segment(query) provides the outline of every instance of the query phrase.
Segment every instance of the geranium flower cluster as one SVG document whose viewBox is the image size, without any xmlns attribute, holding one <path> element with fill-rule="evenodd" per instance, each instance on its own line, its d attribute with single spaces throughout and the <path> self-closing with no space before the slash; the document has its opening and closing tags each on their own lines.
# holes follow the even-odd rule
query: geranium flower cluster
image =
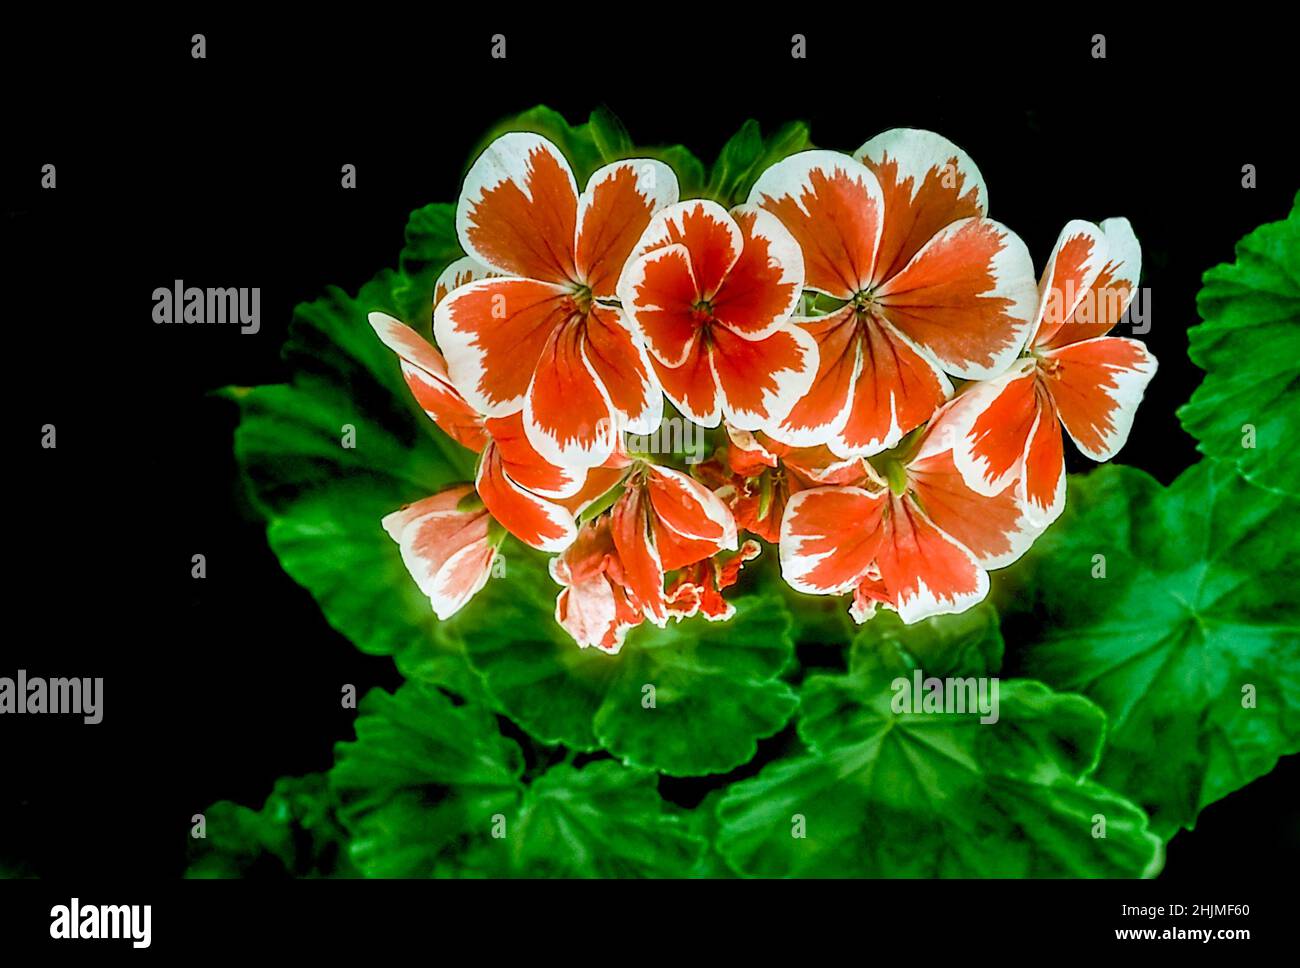
<svg viewBox="0 0 1300 968">
<path fill-rule="evenodd" d="M 557 619 L 578 644 L 616 653 L 630 628 L 695 615 L 724 620 L 734 611 L 721 595 L 766 542 L 778 544 L 782 575 L 800 593 L 852 596 L 850 611 L 861 622 L 883 605 L 908 622 L 969 608 L 987 595 L 990 571 L 1015 561 L 1063 509 L 1065 478 L 1062 426 L 1085 456 L 1104 462 L 1122 448 L 1156 361 L 1140 342 L 1109 335 L 1137 291 L 1141 251 L 1127 219 L 1067 223 L 1039 278 L 1023 241 L 987 215 L 987 193 L 979 171 L 964 151 L 930 131 L 899 129 L 881 133 L 852 154 L 812 149 L 786 158 L 759 175 L 746 203 L 729 210 L 708 199 L 681 200 L 673 169 L 652 159 L 623 160 L 597 170 L 580 191 L 566 157 L 541 135 L 510 132 L 492 143 L 469 170 L 458 202 L 456 228 L 466 256 L 448 267 L 435 286 L 432 345 L 408 325 L 380 312 L 369 317 L 378 336 L 397 356 L 410 392 L 443 432 L 480 455 L 475 479 L 395 511 L 382 521 L 439 618 L 451 616 L 485 585 L 506 532 L 553 557 Z M 712 444 L 712 452 L 694 464 L 646 443 L 665 419 L 690 421 Z"/>
</svg>

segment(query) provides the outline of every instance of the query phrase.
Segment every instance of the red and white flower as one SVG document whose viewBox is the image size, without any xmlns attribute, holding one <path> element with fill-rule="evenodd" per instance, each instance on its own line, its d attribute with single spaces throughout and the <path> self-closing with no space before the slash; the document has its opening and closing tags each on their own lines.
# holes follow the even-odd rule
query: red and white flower
<svg viewBox="0 0 1300 968">
<path fill-rule="evenodd" d="M 557 601 L 556 618 L 582 646 L 595 645 L 607 651 L 617 651 L 628 629 L 647 619 L 662 628 L 671 616 L 679 618 L 699 610 L 699 595 L 691 601 L 675 586 L 676 599 L 664 590 L 667 573 L 698 563 L 722 551 L 737 550 L 736 524 L 729 510 L 710 490 L 680 471 L 642 461 L 629 462 L 623 493 L 606 513 L 585 524 L 577 542 L 550 566 L 553 579 L 566 586 Z"/>
<path fill-rule="evenodd" d="M 439 352 L 411 328 L 385 313 L 374 312 L 368 317 L 379 338 L 399 356 L 403 377 L 419 405 L 450 437 L 481 455 L 474 485 L 492 517 L 516 537 L 539 550 L 554 552 L 564 549 L 576 537 L 575 510 L 566 500 L 587 492 L 588 470 L 559 467 L 541 458 L 527 437 L 520 413 L 498 418 L 485 418 L 472 408 L 449 379 L 445 364 Z"/>
<path fill-rule="evenodd" d="M 932 616 L 964 611 L 985 598 L 989 585 L 987 571 L 1010 564 L 1024 553 L 1038 532 L 1028 520 L 1012 483 L 992 497 L 979 494 L 968 486 L 954 464 L 946 409 L 909 452 L 888 456 L 881 461 L 888 486 L 873 488 L 858 486 L 820 487 L 797 492 L 790 500 L 781 526 L 780 555 L 783 576 L 794 589 L 815 594 L 855 593 L 851 613 L 859 623 L 870 617 L 879 603 L 896 610 L 906 624 Z"/>
<path fill-rule="evenodd" d="M 1001 493 L 1013 479 L 1029 513 L 1037 524 L 1044 527 L 1059 515 L 1065 503 L 1065 475 L 1062 424 L 1081 452 L 1097 462 L 1111 459 L 1127 441 L 1138 405 L 1158 363 L 1141 341 L 1105 335 L 1120 321 L 1136 290 L 1140 271 L 1141 249 L 1127 219 L 1108 219 L 1099 226 L 1083 221 L 1070 221 L 1061 234 L 1042 277 L 1039 308 L 1026 355 L 1000 378 L 968 388 L 955 403 L 953 453 L 958 467 L 971 487 L 981 494 Z"/>
<path fill-rule="evenodd" d="M 664 391 L 683 414 L 704 427 L 717 427 L 723 418 L 740 429 L 757 430 L 782 419 L 809 388 L 818 363 L 813 339 L 788 321 L 803 287 L 803 258 L 795 241 L 775 217 L 759 209 L 743 206 L 728 212 L 713 201 L 693 200 L 667 207 L 654 216 L 623 273 L 617 290 L 627 319 L 644 342 Z"/>
<path fill-rule="evenodd" d="M 790 447 L 764 434 L 737 430 L 728 426 L 728 442 L 724 453 L 715 455 L 700 465 L 696 472 L 731 509 L 739 527 L 775 544 L 779 539 L 781 522 L 790 497 L 801 490 L 817 486 L 873 483 L 883 484 L 863 458 L 839 458 L 823 445 L 801 448 Z"/>
<path fill-rule="evenodd" d="M 852 157 L 835 151 L 811 150 L 791 156 L 763 172 L 750 192 L 749 203 L 776 214 L 798 241 L 803 251 L 807 288 L 844 302 L 828 315 L 795 318 L 798 326 L 818 343 L 820 366 L 810 389 L 780 424 L 769 429 L 772 436 L 796 446 L 826 444 L 839 456 L 869 456 L 891 448 L 909 431 L 924 424 L 953 392 L 948 374 L 967 379 L 988 379 L 1002 373 L 1016 358 L 1031 324 L 1037 298 L 1032 262 L 1022 240 L 1003 226 L 984 217 L 988 202 L 982 178 L 969 156 L 947 140 L 927 131 L 895 128 L 866 143 Z"/>
<path fill-rule="evenodd" d="M 467 254 L 502 277 L 476 280 L 453 291 L 435 309 L 434 330 L 452 381 L 472 407 L 494 419 L 522 413 L 524 433 L 535 450 L 551 464 L 580 468 L 600 465 L 612 454 L 619 431 L 650 432 L 659 422 L 663 399 L 647 359 L 612 300 L 626 260 L 655 212 L 677 201 L 677 180 L 670 167 L 650 159 L 623 160 L 598 169 L 580 194 L 568 163 L 553 143 L 535 134 L 514 132 L 496 139 L 468 172 L 457 207 L 457 233 Z"/>
<path fill-rule="evenodd" d="M 497 546 L 491 538 L 488 512 L 469 484 L 452 487 L 386 515 L 381 525 L 399 547 L 402 560 L 420 589 L 429 599 L 436 616 L 445 620 L 467 603 L 484 585 L 489 578 Z"/>
</svg>

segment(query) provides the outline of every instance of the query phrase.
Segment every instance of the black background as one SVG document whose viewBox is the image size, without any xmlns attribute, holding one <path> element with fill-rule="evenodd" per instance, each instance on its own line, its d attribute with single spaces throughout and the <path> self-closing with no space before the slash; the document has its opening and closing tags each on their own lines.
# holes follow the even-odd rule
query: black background
<svg viewBox="0 0 1300 968">
<path fill-rule="evenodd" d="M 1294 75 L 1285 81 L 1281 26 L 1138 28 L 1121 18 L 995 23 L 967 8 L 957 18 L 915 3 L 891 16 L 808 7 L 805 15 L 701 21 L 693 8 L 558 13 L 544 22 L 490 13 L 473 22 L 440 12 L 370 21 L 365 10 L 299 24 L 225 23 L 200 15 L 151 25 L 74 22 L 15 28 L 5 38 L 6 333 L 8 622 L 0 674 L 105 677 L 105 722 L 93 728 L 63 717 L 6 718 L 0 726 L 0 869 L 46 876 L 177 876 L 183 871 L 190 816 L 220 798 L 259 806 L 277 777 L 327 769 L 334 741 L 351 737 L 353 712 L 339 708 L 340 684 L 395 686 L 391 660 L 363 656 L 325 623 L 311 598 L 281 571 L 241 496 L 230 446 L 236 408 L 208 394 L 220 386 L 285 380 L 278 353 L 294 306 L 334 283 L 350 291 L 396 260 L 408 212 L 430 201 L 454 201 L 470 150 L 499 118 L 543 102 L 577 122 L 600 103 L 615 111 L 638 144 L 683 142 L 707 163 L 748 116 L 770 130 L 787 119 L 808 119 L 817 145 L 849 151 L 890 126 L 930 127 L 964 147 L 983 171 L 994 216 L 1022 236 L 1040 267 L 1066 220 L 1129 216 L 1141 241 L 1154 321 L 1146 337 L 1161 363 L 1122 459 L 1168 483 L 1197 456 L 1174 414 L 1201 377 L 1185 356 L 1201 271 L 1232 256 L 1234 242 L 1254 226 L 1286 215 L 1300 175 L 1284 126 L 1294 126 Z M 1172 841 L 1164 877 L 1246 878 L 1300 860 L 1296 759 L 1204 812 L 1196 830 Z M 261 287 L 262 331 L 153 325 L 151 291 L 178 279 L 195 286 Z M 40 166 L 57 164 L 57 190 L 40 190 Z M 790 35 L 807 34 L 807 60 L 790 58 Z M 39 427 L 57 425 L 58 449 L 39 448 Z M 207 59 L 190 59 L 190 35 L 206 33 Z M 490 59 L 490 36 L 505 33 L 509 57 Z M 190 578 L 192 554 L 207 555 L 208 579 Z M 340 188 L 342 164 L 357 165 L 358 188 Z M 1245 163 L 1257 165 L 1258 188 L 1242 189 Z M 1107 59 L 1090 57 L 1096 32 L 1106 34 Z"/>
</svg>

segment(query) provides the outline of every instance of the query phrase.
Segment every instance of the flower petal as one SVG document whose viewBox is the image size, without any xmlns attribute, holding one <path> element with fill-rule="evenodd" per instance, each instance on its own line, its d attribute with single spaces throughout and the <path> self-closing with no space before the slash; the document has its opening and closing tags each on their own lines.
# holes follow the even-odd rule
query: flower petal
<svg viewBox="0 0 1300 968">
<path fill-rule="evenodd" d="M 465 251 L 483 264 L 506 275 L 557 283 L 570 283 L 578 280 L 573 250 L 579 197 L 572 171 L 557 147 L 542 136 L 525 132 L 513 132 L 500 136 L 479 156 L 466 175 L 456 213 L 457 234 Z"/>
<path fill-rule="evenodd" d="M 578 203 L 576 250 L 577 278 L 585 283 L 597 298 L 613 298 L 624 266 L 656 211 L 678 201 L 678 184 L 676 175 L 668 165 L 654 159 L 629 159 L 606 165 L 592 175 Z"/>
<path fill-rule="evenodd" d="M 1029 523 L 1012 482 L 998 495 L 990 497 L 975 492 L 965 482 L 953 461 L 950 450 L 930 456 L 914 458 L 908 466 L 908 476 L 912 493 L 932 523 L 972 552 L 980 566 L 988 570 L 1004 567 L 1018 559 L 1029 547 L 1040 531 Z"/>
<path fill-rule="evenodd" d="M 825 317 L 795 318 L 792 322 L 811 336 L 817 345 L 818 369 L 809 388 L 782 422 L 769 430 L 770 435 L 786 445 L 802 447 L 824 444 L 841 430 L 852 407 L 855 382 L 862 364 L 858 315 L 850 304 Z"/>
<path fill-rule="evenodd" d="M 886 316 L 896 327 L 935 356 L 946 371 L 966 379 L 987 379 L 999 375 L 1014 361 L 1023 346 L 1038 305 L 1038 295 L 1031 257 L 1020 238 L 998 223 L 982 218 L 968 218 L 952 223 L 934 236 L 898 274 L 885 281 L 876 291 Z"/>
<path fill-rule="evenodd" d="M 434 284 L 432 306 L 436 307 L 447 295 L 458 288 L 479 279 L 499 277 L 501 274 L 485 266 L 474 258 L 467 256 L 451 262 L 440 274 Z"/>
<path fill-rule="evenodd" d="M 511 479 L 506 472 L 500 449 L 493 443 L 485 451 L 477 472 L 476 489 L 493 518 L 521 541 L 539 550 L 552 553 L 564 550 L 576 537 L 576 527 L 572 515 L 564 508 L 527 490 Z"/>
<path fill-rule="evenodd" d="M 495 551 L 488 539 L 488 514 L 482 510 L 467 512 L 458 510 L 459 501 L 473 492 L 469 485 L 459 485 L 414 503 L 388 515 L 381 522 L 385 530 L 398 545 L 403 562 L 419 588 L 429 599 L 437 618 L 445 620 L 461 608 L 487 583 Z"/>
<path fill-rule="evenodd" d="M 1105 239 L 1105 261 L 1088 291 L 1067 319 L 1054 332 L 1044 326 L 1035 337 L 1035 346 L 1054 348 L 1105 335 L 1120 321 L 1136 293 L 1141 269 L 1141 248 L 1128 220 L 1123 218 L 1103 220 L 1100 227 Z"/>
<path fill-rule="evenodd" d="M 970 385 L 951 404 L 927 439 L 944 438 L 944 444 L 951 447 L 955 463 L 966 482 L 977 493 L 990 497 L 998 495 L 1019 475 L 1029 440 L 1039 418 L 1043 394 L 1038 388 L 1036 365 L 1026 358 L 999 379 Z"/>
<path fill-rule="evenodd" d="M 559 499 L 574 496 L 584 485 L 584 475 L 582 471 L 555 465 L 545 460 L 537 451 L 527 437 L 522 412 L 499 418 L 486 418 L 485 428 L 495 445 L 500 457 L 504 473 L 517 485 L 542 497 Z"/>
<path fill-rule="evenodd" d="M 865 144 L 853 155 L 874 173 L 880 185 L 884 201 L 884 219 L 875 279 L 881 281 L 896 275 L 937 232 L 957 220 L 987 214 L 987 194 L 980 172 L 968 155 L 950 141 L 930 131 L 902 128 L 883 132 Z"/>
<path fill-rule="evenodd" d="M 1066 489 L 1063 443 L 1059 417 L 1049 396 L 1040 407 L 1038 417 L 1029 437 L 1023 460 L 1023 471 L 1017 484 L 1017 493 L 1025 508 L 1026 516 L 1031 525 L 1041 529 L 1053 522 L 1061 513 L 1064 507 Z"/>
<path fill-rule="evenodd" d="M 644 348 L 634 337 L 620 309 L 593 306 L 585 321 L 585 359 L 608 397 L 618 423 L 613 429 L 616 440 L 624 433 L 650 434 L 660 425 L 663 408 L 663 394 Z"/>
<path fill-rule="evenodd" d="M 587 317 L 572 317 L 564 324 L 554 329 L 538 362 L 524 402 L 524 424 L 529 440 L 546 461 L 568 467 L 587 468 L 603 463 L 612 454 L 619 432 L 619 420 L 611 405 L 608 394 L 588 359 Z"/>
<path fill-rule="evenodd" d="M 664 569 L 650 528 L 651 510 L 649 497 L 643 487 L 629 487 L 624 495 L 615 503 L 610 512 L 610 530 L 623 570 L 622 582 L 639 604 L 645 617 L 662 628 L 667 622 L 668 614 L 664 591 Z"/>
<path fill-rule="evenodd" d="M 519 411 L 533 374 L 554 330 L 564 324 L 574 312 L 573 302 L 562 287 L 521 278 L 496 278 L 476 281 L 455 290 L 437 306 L 434 312 L 434 334 L 447 359 L 447 369 L 453 383 L 475 409 L 489 416 L 502 416 Z"/>
<path fill-rule="evenodd" d="M 701 339 L 692 342 L 687 356 L 680 366 L 670 367 L 663 364 L 652 354 L 650 360 L 665 394 L 685 417 L 704 428 L 717 427 L 721 421 L 722 401 L 710 355 Z"/>
<path fill-rule="evenodd" d="M 887 503 L 887 491 L 872 493 L 857 487 L 822 487 L 801 491 L 791 497 L 781 524 L 779 554 L 783 577 L 796 590 L 817 594 L 838 594 L 853 588 L 869 570 L 882 543 L 881 518 Z"/>
<path fill-rule="evenodd" d="M 700 297 L 690 262 L 690 253 L 683 244 L 673 243 L 656 248 L 636 258 L 624 272 L 619 291 L 622 308 L 630 325 L 640 336 L 655 359 L 669 367 L 681 366 L 694 347 L 701 322 L 694 308 Z"/>
<path fill-rule="evenodd" d="M 889 598 L 889 605 L 895 609 L 904 623 L 910 624 L 932 616 L 962 612 L 984 599 L 989 589 L 988 576 L 970 551 L 939 529 L 916 505 L 909 496 L 891 498 L 890 508 L 882 522 L 883 539 L 880 543 L 877 558 L 881 584 Z"/>
<path fill-rule="evenodd" d="M 646 484 L 655 520 L 683 537 L 713 543 L 715 550 L 736 550 L 737 534 L 736 523 L 726 504 L 711 491 L 683 472 L 663 466 L 651 465 L 648 470 Z M 665 568 L 677 567 L 665 561 Z"/>
<path fill-rule="evenodd" d="M 1131 430 L 1137 407 L 1157 368 L 1157 361 L 1144 344 L 1127 338 L 1103 336 L 1069 344 L 1044 353 L 1044 360 L 1056 363 L 1044 378 L 1065 427 L 1082 453 L 1097 461 L 1109 460 L 1124 446 Z"/>
<path fill-rule="evenodd" d="M 1062 230 L 1045 266 L 1040 284 L 1039 301 L 1035 327 L 1029 342 L 1035 346 L 1046 344 L 1073 315 L 1076 308 L 1093 286 L 1106 260 L 1107 244 L 1104 234 L 1097 225 L 1083 220 L 1072 220 Z"/>
<path fill-rule="evenodd" d="M 849 412 L 843 424 L 828 442 L 829 448 L 839 457 L 870 456 L 895 446 L 908 432 L 929 420 L 953 391 L 951 382 L 930 357 L 884 319 L 863 318 L 858 337 L 859 371 L 853 387 Z"/>
<path fill-rule="evenodd" d="M 634 251 L 628 265 L 645 254 L 666 246 L 680 244 L 687 250 L 693 277 L 697 284 L 699 297 L 709 299 L 715 294 L 727 274 L 740 257 L 744 243 L 740 228 L 730 214 L 719 204 L 705 199 L 694 199 L 668 206 L 654 215 Z M 618 288 L 620 295 L 627 289 L 627 282 L 621 279 Z"/>
<path fill-rule="evenodd" d="M 783 420 L 798 401 L 809 389 L 817 369 L 817 348 L 814 338 L 801 328 L 788 323 L 758 341 L 738 337 L 722 326 L 714 326 L 711 331 L 710 359 L 720 392 L 722 407 L 728 421 L 739 429 L 754 430 L 764 429 Z"/>
<path fill-rule="evenodd" d="M 804 281 L 802 254 L 798 244 L 773 214 L 751 206 L 739 206 L 731 211 L 744 239 L 742 252 L 711 301 L 713 319 L 739 336 L 752 340 L 761 339 L 769 335 L 785 322 L 798 304 Z"/>
<path fill-rule="evenodd" d="M 877 178 L 862 163 L 842 153 L 824 150 L 811 150 L 794 154 L 767 169 L 757 180 L 746 201 L 775 214 L 795 238 L 803 252 L 807 287 L 842 299 L 869 288 L 874 275 L 884 216 L 883 196 Z"/>
<path fill-rule="evenodd" d="M 475 452 L 481 451 L 487 442 L 481 417 L 467 402 L 450 381 L 444 360 L 438 352 L 412 328 L 383 312 L 371 312 L 367 318 L 382 342 L 399 357 L 402 375 L 415 400 L 432 420 L 450 437 Z"/>
</svg>

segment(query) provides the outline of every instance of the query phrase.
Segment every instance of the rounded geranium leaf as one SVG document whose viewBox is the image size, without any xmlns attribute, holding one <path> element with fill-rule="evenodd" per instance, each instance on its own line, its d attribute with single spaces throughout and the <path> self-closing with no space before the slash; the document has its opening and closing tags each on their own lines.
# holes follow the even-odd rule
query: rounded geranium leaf
<svg viewBox="0 0 1300 968">
<path fill-rule="evenodd" d="M 1216 266 L 1205 273 L 1197 304 L 1203 323 L 1189 330 L 1191 359 L 1208 374 L 1179 415 L 1185 429 L 1198 439 L 1200 452 L 1234 464 L 1252 484 L 1293 496 L 1300 495 L 1300 395 L 1297 391 L 1296 361 L 1300 356 L 1300 193 L 1287 219 L 1261 226 L 1237 243 L 1235 263 Z"/>
<path fill-rule="evenodd" d="M 927 712 L 901 706 L 897 697 L 912 684 L 862 652 L 849 675 L 810 677 L 801 696 L 801 734 L 812 751 L 770 764 L 755 777 L 733 785 L 718 805 L 718 850 L 730 865 L 745 874 L 763 876 L 927 877 L 1134 876 L 1154 874 L 1162 860 L 1162 842 L 1147 829 L 1147 818 L 1136 805 L 1089 779 L 1105 725 L 1103 713 L 1083 697 L 1056 694 L 1038 682 L 1000 682 L 995 720 L 980 713 Z"/>
<path fill-rule="evenodd" d="M 660 798 L 654 773 L 626 767 L 611 760 L 598 760 L 581 768 L 559 763 L 531 783 L 516 816 L 505 826 L 505 836 L 498 841 L 508 858 L 507 870 L 517 876 L 544 877 L 681 877 L 694 870 L 707 844 L 692 832 L 689 823 Z"/>
<path fill-rule="evenodd" d="M 797 703 L 792 689 L 778 678 L 793 656 L 789 615 L 774 592 L 736 600 L 736 615 L 726 623 L 694 618 L 660 628 L 647 623 L 632 631 L 618 655 L 580 648 L 554 619 L 555 599 L 559 588 L 546 572 L 542 555 L 509 543 L 503 550 L 505 578 L 491 580 L 469 605 L 445 624 L 445 631 L 462 646 L 498 707 L 538 740 L 588 752 L 603 747 L 629 764 L 681 776 L 725 772 L 752 758 L 758 739 L 772 735 L 787 723 Z"/>
<path fill-rule="evenodd" d="M 699 616 L 661 629 L 646 624 L 631 633 L 620 654 L 608 659 L 621 665 L 618 676 L 611 682 L 595 720 L 596 733 L 604 746 L 626 762 L 680 777 L 727 772 L 754 757 L 759 739 L 773 735 L 786 725 L 798 703 L 794 690 L 777 677 L 792 660 L 791 619 L 778 597 L 753 595 L 737 599 L 732 619 L 713 623 Z"/>
<path fill-rule="evenodd" d="M 328 777 L 341 802 L 340 816 L 351 837 L 351 860 L 366 876 L 407 877 L 461 872 L 459 855 L 489 840 L 519 802 L 524 759 L 517 743 L 501 735 L 494 714 L 473 702 L 457 706 L 437 688 L 409 681 L 392 694 L 374 689 L 362 699 L 356 724 L 356 741 L 336 744 L 336 761 Z"/>
<path fill-rule="evenodd" d="M 1279 756 L 1300 751 L 1300 608 L 1295 595 L 1296 534 L 1300 532 L 1300 503 L 1249 485 L 1226 462 L 1202 461 L 1165 488 L 1141 470 L 1108 465 L 1084 477 L 1072 477 L 1066 513 L 1037 543 L 1017 573 L 1024 586 L 1013 591 L 1004 610 L 1009 641 L 1020 646 L 1008 659 L 1056 688 L 1083 692 L 1108 712 L 1110 724 L 1098 779 L 1138 801 L 1150 812 L 1154 829 L 1167 839 L 1181 827 L 1191 828 L 1201 809 L 1273 769 Z"/>
</svg>

